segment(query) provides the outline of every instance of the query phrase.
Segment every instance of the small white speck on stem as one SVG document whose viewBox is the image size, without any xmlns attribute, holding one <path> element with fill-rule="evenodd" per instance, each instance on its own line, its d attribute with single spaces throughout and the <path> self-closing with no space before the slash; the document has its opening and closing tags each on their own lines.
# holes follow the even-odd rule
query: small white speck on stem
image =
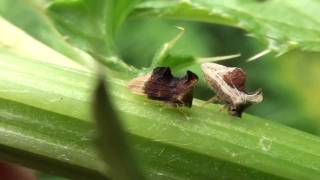
<svg viewBox="0 0 320 180">
<path fill-rule="evenodd" d="M 263 135 L 259 141 L 259 145 L 263 151 L 268 152 L 272 147 L 273 140 L 264 136 Z"/>
</svg>

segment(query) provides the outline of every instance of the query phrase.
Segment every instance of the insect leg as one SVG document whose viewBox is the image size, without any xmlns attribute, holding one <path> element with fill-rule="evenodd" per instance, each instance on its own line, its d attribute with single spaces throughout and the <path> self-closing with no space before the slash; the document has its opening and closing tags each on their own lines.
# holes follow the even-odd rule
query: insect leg
<svg viewBox="0 0 320 180">
<path fill-rule="evenodd" d="M 211 103 L 218 104 L 224 104 L 224 101 L 218 96 L 216 95 L 210 98 L 210 99 L 206 101 L 202 104 L 201 103 L 200 107 L 203 107 Z"/>
</svg>

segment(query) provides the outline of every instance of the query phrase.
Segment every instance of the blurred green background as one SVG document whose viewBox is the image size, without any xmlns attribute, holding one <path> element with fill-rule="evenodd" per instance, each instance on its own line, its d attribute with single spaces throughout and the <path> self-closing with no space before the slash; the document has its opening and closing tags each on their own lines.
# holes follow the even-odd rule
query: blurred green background
<svg viewBox="0 0 320 180">
<path fill-rule="evenodd" d="M 188 55 L 198 57 L 205 57 L 218 56 L 241 53 L 242 57 L 232 60 L 223 61 L 220 63 L 230 66 L 237 66 L 243 68 L 247 73 L 247 86 L 249 91 L 253 91 L 260 87 L 263 89 L 264 97 L 264 101 L 260 104 L 252 106 L 248 109 L 248 113 L 284 124 L 316 135 L 320 135 L 320 111 L 317 110 L 320 105 L 320 95 L 318 95 L 320 88 L 318 84 L 320 80 L 319 61 L 320 54 L 297 51 L 293 51 L 279 57 L 274 54 L 269 54 L 253 62 L 246 62 L 246 60 L 264 49 L 265 45 L 253 38 L 248 36 L 245 31 L 239 29 L 218 25 L 207 24 L 201 23 L 154 19 L 142 19 L 137 20 L 133 18 L 125 22 L 117 36 L 117 45 L 123 59 L 128 63 L 140 68 L 149 66 L 152 58 L 156 50 L 160 48 L 162 44 L 174 37 L 177 32 L 176 26 L 180 26 L 186 29 L 184 36 L 179 40 L 173 50 L 172 54 L 177 56 Z M 188 68 L 200 75 L 201 80 L 196 89 L 195 97 L 203 100 L 207 100 L 214 95 L 203 80 L 202 73 L 199 68 L 199 64 Z M 174 73 L 180 75 L 179 71 Z"/>
</svg>

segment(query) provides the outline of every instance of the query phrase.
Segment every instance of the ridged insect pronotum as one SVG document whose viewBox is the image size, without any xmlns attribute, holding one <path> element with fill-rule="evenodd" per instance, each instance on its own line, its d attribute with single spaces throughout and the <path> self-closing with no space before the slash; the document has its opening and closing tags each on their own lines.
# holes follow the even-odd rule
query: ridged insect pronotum
<svg viewBox="0 0 320 180">
<path fill-rule="evenodd" d="M 184 106 L 191 107 L 193 98 L 193 90 L 198 80 L 198 76 L 190 71 L 187 71 L 185 76 L 181 78 L 173 77 L 170 68 L 166 67 L 156 67 L 152 73 L 147 75 L 138 77 L 131 80 L 128 85 L 129 88 L 133 93 L 141 95 L 146 95 L 149 99 L 161 101 L 174 106 Z"/>
<path fill-rule="evenodd" d="M 241 117 L 242 112 L 248 107 L 253 104 L 260 103 L 263 99 L 262 91 L 260 89 L 252 93 L 248 93 L 245 88 L 246 76 L 245 72 L 241 68 L 233 67 L 227 67 L 219 64 L 213 63 L 205 63 L 201 65 L 201 66 L 205 79 L 215 92 L 219 101 L 223 102 L 228 108 L 228 110 L 231 115 Z"/>
</svg>

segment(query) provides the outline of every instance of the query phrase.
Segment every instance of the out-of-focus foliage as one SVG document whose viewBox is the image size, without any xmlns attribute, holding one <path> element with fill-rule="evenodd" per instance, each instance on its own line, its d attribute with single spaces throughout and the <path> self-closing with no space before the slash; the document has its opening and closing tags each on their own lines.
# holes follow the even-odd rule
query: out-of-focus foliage
<svg viewBox="0 0 320 180">
<path fill-rule="evenodd" d="M 173 53 L 176 55 L 184 55 L 203 56 L 203 57 L 212 55 L 214 54 L 212 46 L 214 46 L 214 42 L 210 42 L 210 35 L 205 29 L 203 24 L 197 23 L 189 23 L 185 22 L 156 20 L 150 18 L 141 20 L 134 19 L 126 22 L 121 28 L 119 33 L 117 37 L 117 42 L 119 49 L 120 53 L 125 61 L 138 67 L 146 67 L 150 66 L 151 60 L 155 53 L 155 51 L 161 47 L 163 43 L 167 42 L 175 36 L 177 32 L 176 26 L 180 26 L 185 28 L 185 32 L 181 39 L 178 40 L 176 44 L 173 48 Z"/>
<path fill-rule="evenodd" d="M 110 0 L 106 1 L 100 0 L 84 0 L 72 1 L 56 0 L 48 7 L 48 11 L 58 30 L 68 37 L 70 42 L 75 46 L 92 53 L 97 54 L 100 56 L 112 56 L 116 55 L 114 41 L 114 36 L 117 30 L 125 19 L 127 15 L 139 0 L 122 0 L 114 1 Z"/>
<path fill-rule="evenodd" d="M 143 3 L 139 4 L 133 14 L 136 16 L 149 16 L 165 18 L 192 20 L 203 22 L 217 23 L 234 26 L 248 31 L 253 36 L 267 43 L 269 49 L 281 54 L 295 48 L 299 48 L 303 50 L 314 51 L 319 52 L 320 48 L 319 43 L 319 28 L 320 24 L 317 18 L 318 11 L 320 7 L 320 2 L 313 0 L 294 0 L 290 1 L 276 0 L 230 0 L 226 1 L 216 0 L 144 0 Z"/>
</svg>

